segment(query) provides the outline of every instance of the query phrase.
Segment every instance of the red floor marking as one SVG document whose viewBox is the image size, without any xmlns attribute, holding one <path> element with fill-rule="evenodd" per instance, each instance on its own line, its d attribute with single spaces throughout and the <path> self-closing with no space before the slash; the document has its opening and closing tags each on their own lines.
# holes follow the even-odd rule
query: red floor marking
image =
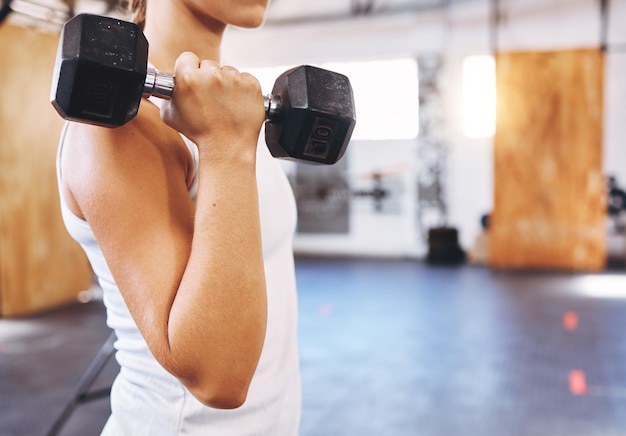
<svg viewBox="0 0 626 436">
<path fill-rule="evenodd" d="M 572 311 L 567 311 L 563 317 L 563 325 L 566 330 L 572 331 L 577 329 L 579 324 L 579 319 L 577 313 Z"/>
<path fill-rule="evenodd" d="M 570 392 L 574 395 L 584 395 L 588 394 L 589 390 L 588 386 L 587 386 L 585 373 L 581 370 L 571 370 L 569 374 L 569 386 Z"/>
</svg>

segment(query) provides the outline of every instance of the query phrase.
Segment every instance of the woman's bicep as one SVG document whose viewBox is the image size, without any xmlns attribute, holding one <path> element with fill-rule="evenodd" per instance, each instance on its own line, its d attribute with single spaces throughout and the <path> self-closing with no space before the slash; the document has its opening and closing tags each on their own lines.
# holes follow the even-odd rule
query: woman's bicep
<svg viewBox="0 0 626 436">
<path fill-rule="evenodd" d="M 105 138 L 85 147 L 69 175 L 70 189 L 85 218 L 91 226 L 111 272 L 135 322 L 155 356 L 165 367 L 167 356 L 167 324 L 169 313 L 189 255 L 193 230 L 194 207 L 187 190 L 185 165 L 172 153 L 168 153 L 143 138 L 113 143 Z"/>
</svg>

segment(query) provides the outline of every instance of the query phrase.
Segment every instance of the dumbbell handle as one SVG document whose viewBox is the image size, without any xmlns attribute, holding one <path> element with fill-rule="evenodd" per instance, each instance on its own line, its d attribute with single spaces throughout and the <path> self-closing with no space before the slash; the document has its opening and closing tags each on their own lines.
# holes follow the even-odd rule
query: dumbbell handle
<svg viewBox="0 0 626 436">
<path fill-rule="evenodd" d="M 148 68 L 145 80 L 143 93 L 147 96 L 153 96 L 164 99 L 170 99 L 172 95 L 175 85 L 174 74 L 160 72 L 153 68 Z M 278 96 L 264 95 L 264 104 L 266 115 L 266 120 L 271 121 L 277 121 L 279 118 L 281 107 L 281 101 Z"/>
</svg>

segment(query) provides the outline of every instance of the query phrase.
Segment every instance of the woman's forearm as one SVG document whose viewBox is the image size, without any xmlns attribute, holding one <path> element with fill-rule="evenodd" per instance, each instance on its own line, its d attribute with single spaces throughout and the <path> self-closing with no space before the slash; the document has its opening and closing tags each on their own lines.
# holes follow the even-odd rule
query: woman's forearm
<svg viewBox="0 0 626 436">
<path fill-rule="evenodd" d="M 242 403 L 259 359 L 265 335 L 267 306 L 254 157 L 201 161 L 193 241 L 188 263 L 172 305 L 167 326 L 167 333 L 173 369 L 201 401 L 214 407 L 229 408 L 236 407 Z"/>
</svg>

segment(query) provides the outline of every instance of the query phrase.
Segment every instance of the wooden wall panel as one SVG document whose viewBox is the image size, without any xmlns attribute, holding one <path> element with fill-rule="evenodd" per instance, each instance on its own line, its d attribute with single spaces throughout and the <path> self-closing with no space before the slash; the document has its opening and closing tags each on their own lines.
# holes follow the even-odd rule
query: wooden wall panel
<svg viewBox="0 0 626 436">
<path fill-rule="evenodd" d="M 605 265 L 605 179 L 602 172 L 603 92 L 604 57 L 602 51 L 593 49 L 553 52 L 499 53 L 496 58 L 498 95 L 495 146 L 495 188 L 494 209 L 490 224 L 491 243 L 490 264 L 495 267 L 518 268 L 556 268 L 580 270 L 599 270 Z"/>
<path fill-rule="evenodd" d="M 80 247 L 67 235 L 61 219 L 55 169 L 55 157 L 62 121 L 49 103 L 50 86 L 58 37 L 3 23 L 0 27 L 0 118 L 0 316 L 23 316 L 74 301 L 78 292 L 92 285 L 92 272 Z"/>
</svg>

